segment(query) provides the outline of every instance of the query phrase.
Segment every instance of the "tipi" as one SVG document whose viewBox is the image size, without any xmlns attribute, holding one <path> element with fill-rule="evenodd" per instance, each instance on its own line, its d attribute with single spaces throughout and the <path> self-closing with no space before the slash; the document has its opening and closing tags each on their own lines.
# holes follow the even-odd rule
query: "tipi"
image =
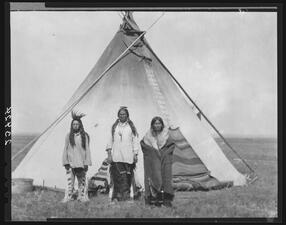
<svg viewBox="0 0 286 225">
<path fill-rule="evenodd" d="M 171 74 L 155 54 L 139 29 L 133 18 L 131 13 L 126 13 L 118 31 L 86 78 L 81 84 L 67 103 L 60 115 L 50 127 L 40 136 L 22 161 L 12 174 L 12 178 L 33 178 L 35 185 L 42 185 L 64 189 L 66 185 L 65 170 L 61 164 L 61 160 L 65 136 L 69 130 L 71 120 L 70 113 L 72 109 L 87 115 L 82 119 L 85 126 L 85 130 L 89 133 L 91 141 L 90 145 L 93 165 L 88 171 L 88 178 L 95 174 L 106 156 L 105 148 L 111 131 L 111 127 L 117 116 L 117 112 L 120 106 L 128 106 L 130 117 L 134 123 L 141 139 L 149 128 L 151 119 L 155 116 L 161 116 L 172 130 L 172 134 L 176 140 L 179 148 L 175 150 L 173 166 L 174 184 L 202 184 L 198 186 L 216 186 L 225 182 L 230 182 L 234 185 L 245 185 L 247 180 L 246 176 L 240 173 L 227 158 L 211 135 L 209 130 L 204 127 L 189 101 L 173 78 Z M 143 157 L 140 151 L 137 172 L 140 183 L 144 184 Z M 117 58 L 125 51 L 121 58 Z"/>
</svg>

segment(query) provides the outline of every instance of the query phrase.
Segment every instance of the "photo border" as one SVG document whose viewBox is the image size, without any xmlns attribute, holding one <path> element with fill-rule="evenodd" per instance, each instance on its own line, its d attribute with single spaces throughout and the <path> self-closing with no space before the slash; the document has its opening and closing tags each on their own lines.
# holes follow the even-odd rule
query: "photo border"
<svg viewBox="0 0 286 225">
<path fill-rule="evenodd" d="M 282 196 L 283 184 L 283 152 L 284 144 L 283 129 L 284 127 L 282 121 L 284 112 L 282 107 L 283 103 L 283 65 L 282 61 L 283 53 L 282 43 L 283 35 L 283 3 L 263 3 L 259 2 L 243 3 L 166 3 L 146 3 L 126 2 L 122 3 L 108 2 L 99 2 L 95 3 L 89 2 L 82 3 L 76 2 L 40 2 L 45 4 L 45 8 L 26 8 L 22 6 L 13 8 L 11 11 L 95 11 L 114 11 L 127 9 L 137 11 L 225 11 L 249 11 L 253 12 L 260 11 L 264 12 L 273 11 L 277 12 L 277 42 L 278 40 L 277 57 L 278 68 L 277 75 L 278 113 L 278 139 L 277 137 L 278 146 L 278 218 L 198 218 L 150 219 L 110 219 L 106 218 L 102 219 L 91 219 L 87 218 L 77 219 L 68 218 L 46 219 L 49 221 L 76 221 L 121 222 L 178 222 L 254 222 L 258 223 L 269 222 L 282 222 L 285 218 L 285 213 L 284 204 L 282 204 L 283 194 Z M 4 75 L 4 96 L 5 120 L 7 116 L 6 112 L 11 106 L 11 68 L 10 37 L 10 3 L 14 4 L 19 2 L 6 2 L 4 4 L 4 50 Z M 11 145 L 5 145 L 4 157 L 2 157 L 2 164 L 5 168 L 4 176 L 4 202 L 5 218 L 6 222 L 11 220 Z M 6 127 L 7 121 L 5 121 L 5 141 L 9 139 L 6 132 L 11 132 L 11 127 Z M 32 5 L 36 2 L 30 3 Z M 72 9 L 77 8 L 78 10 Z"/>
</svg>

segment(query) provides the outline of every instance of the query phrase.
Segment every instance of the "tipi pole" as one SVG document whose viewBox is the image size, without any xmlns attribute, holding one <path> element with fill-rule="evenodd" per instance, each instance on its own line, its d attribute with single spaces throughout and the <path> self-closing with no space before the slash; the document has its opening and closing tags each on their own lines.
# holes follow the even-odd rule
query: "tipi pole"
<svg viewBox="0 0 286 225">
<path fill-rule="evenodd" d="M 26 150 L 28 146 L 29 146 L 37 140 L 41 135 L 39 136 L 37 136 L 34 138 L 26 145 L 19 151 L 14 155 L 12 155 L 14 156 L 10 159 L 13 160 L 24 151 Z"/>
<path fill-rule="evenodd" d="M 150 46 L 146 43 L 146 45 L 148 48 L 154 55 L 157 59 L 162 65 L 166 70 L 171 77 L 183 92 L 187 97 L 194 105 L 205 119 L 209 124 L 217 133 L 222 139 L 225 143 L 244 163 L 253 174 L 254 172 L 254 171 L 242 157 L 240 157 L 240 156 L 228 142 L 218 130 L 211 122 L 202 111 L 198 106 L 192 99 L 180 84 L 167 68 L 161 61 L 153 51 Z"/>
<path fill-rule="evenodd" d="M 199 111 L 201 114 L 209 124 L 217 133 L 222 139 L 229 148 L 241 159 L 252 173 L 254 173 L 254 171 L 242 157 L 240 157 L 240 156 L 229 143 L 218 130 L 207 117 L 197 105 L 191 98 L 183 88 L 174 77 L 170 74 L 171 76 L 174 80 L 179 86 L 184 93 L 188 98 L 195 106 Z"/>
<path fill-rule="evenodd" d="M 18 152 L 12 157 L 12 161 L 13 160 L 21 153 L 25 150 L 27 146 L 28 146 L 39 138 L 44 134 L 54 125 L 62 120 L 78 103 L 92 88 L 107 72 L 112 66 L 118 62 L 121 58 L 145 33 L 146 35 L 147 31 L 149 31 L 154 24 L 158 22 L 158 20 L 165 14 L 163 13 L 157 20 L 150 25 L 148 29 L 140 34 L 124 51 L 107 67 L 100 75 L 86 90 L 80 97 L 61 114 L 58 117 L 55 121 L 38 136 L 36 137 L 26 145 Z"/>
<path fill-rule="evenodd" d="M 254 171 L 242 157 L 240 157 L 240 156 L 229 143 L 218 130 L 207 117 L 197 105 L 191 98 L 183 88 L 174 77 L 170 74 L 173 79 L 176 83 L 181 89 L 188 98 L 195 106 L 198 109 L 200 113 L 205 119 L 209 124 L 217 133 L 222 139 L 229 148 L 241 159 L 252 173 L 254 173 Z"/>
<path fill-rule="evenodd" d="M 106 73 L 114 64 L 118 62 L 121 57 L 137 42 L 138 38 L 139 39 L 147 32 L 145 31 L 137 37 L 130 45 L 127 49 L 118 56 L 101 74 L 81 96 L 59 116 L 58 117 L 55 121 L 38 136 L 36 137 L 31 141 L 22 149 L 13 156 L 12 159 L 13 160 L 21 153 L 31 144 L 34 142 L 50 129 L 50 128 L 58 122 L 60 122 L 69 112 L 72 108 L 76 106 L 81 99 L 89 92 L 92 88 Z"/>
</svg>

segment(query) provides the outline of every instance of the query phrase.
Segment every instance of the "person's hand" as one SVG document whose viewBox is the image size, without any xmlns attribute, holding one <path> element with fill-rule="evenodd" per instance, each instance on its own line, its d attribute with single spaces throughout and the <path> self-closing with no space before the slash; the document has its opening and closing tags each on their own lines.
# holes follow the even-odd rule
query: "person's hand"
<svg viewBox="0 0 286 225">
<path fill-rule="evenodd" d="M 107 161 L 109 164 L 112 163 L 112 158 L 111 154 L 108 154 Z"/>
<path fill-rule="evenodd" d="M 84 165 L 84 169 L 86 173 L 88 170 L 88 165 Z"/>
<path fill-rule="evenodd" d="M 66 168 L 64 169 L 69 170 L 70 169 L 70 165 L 68 164 L 67 164 L 63 166 Z"/>
<path fill-rule="evenodd" d="M 133 159 L 134 163 L 136 163 L 138 162 L 138 158 L 137 154 L 134 154 L 134 161 Z"/>
</svg>

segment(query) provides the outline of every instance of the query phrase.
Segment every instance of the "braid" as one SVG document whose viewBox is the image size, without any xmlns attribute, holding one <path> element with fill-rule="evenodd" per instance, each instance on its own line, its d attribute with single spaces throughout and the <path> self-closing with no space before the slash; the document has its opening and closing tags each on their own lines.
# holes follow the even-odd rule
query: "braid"
<svg viewBox="0 0 286 225">
<path fill-rule="evenodd" d="M 117 119 L 112 126 L 112 131 L 111 129 L 112 135 L 112 141 L 114 141 L 114 137 L 115 129 L 118 124 L 120 120 L 118 119 Z"/>
<path fill-rule="evenodd" d="M 86 131 L 85 133 L 88 139 L 88 145 L 90 142 L 90 137 L 88 133 Z"/>
<path fill-rule="evenodd" d="M 138 136 L 137 130 L 133 122 L 129 119 L 127 121 L 131 129 L 134 136 Z"/>
</svg>

